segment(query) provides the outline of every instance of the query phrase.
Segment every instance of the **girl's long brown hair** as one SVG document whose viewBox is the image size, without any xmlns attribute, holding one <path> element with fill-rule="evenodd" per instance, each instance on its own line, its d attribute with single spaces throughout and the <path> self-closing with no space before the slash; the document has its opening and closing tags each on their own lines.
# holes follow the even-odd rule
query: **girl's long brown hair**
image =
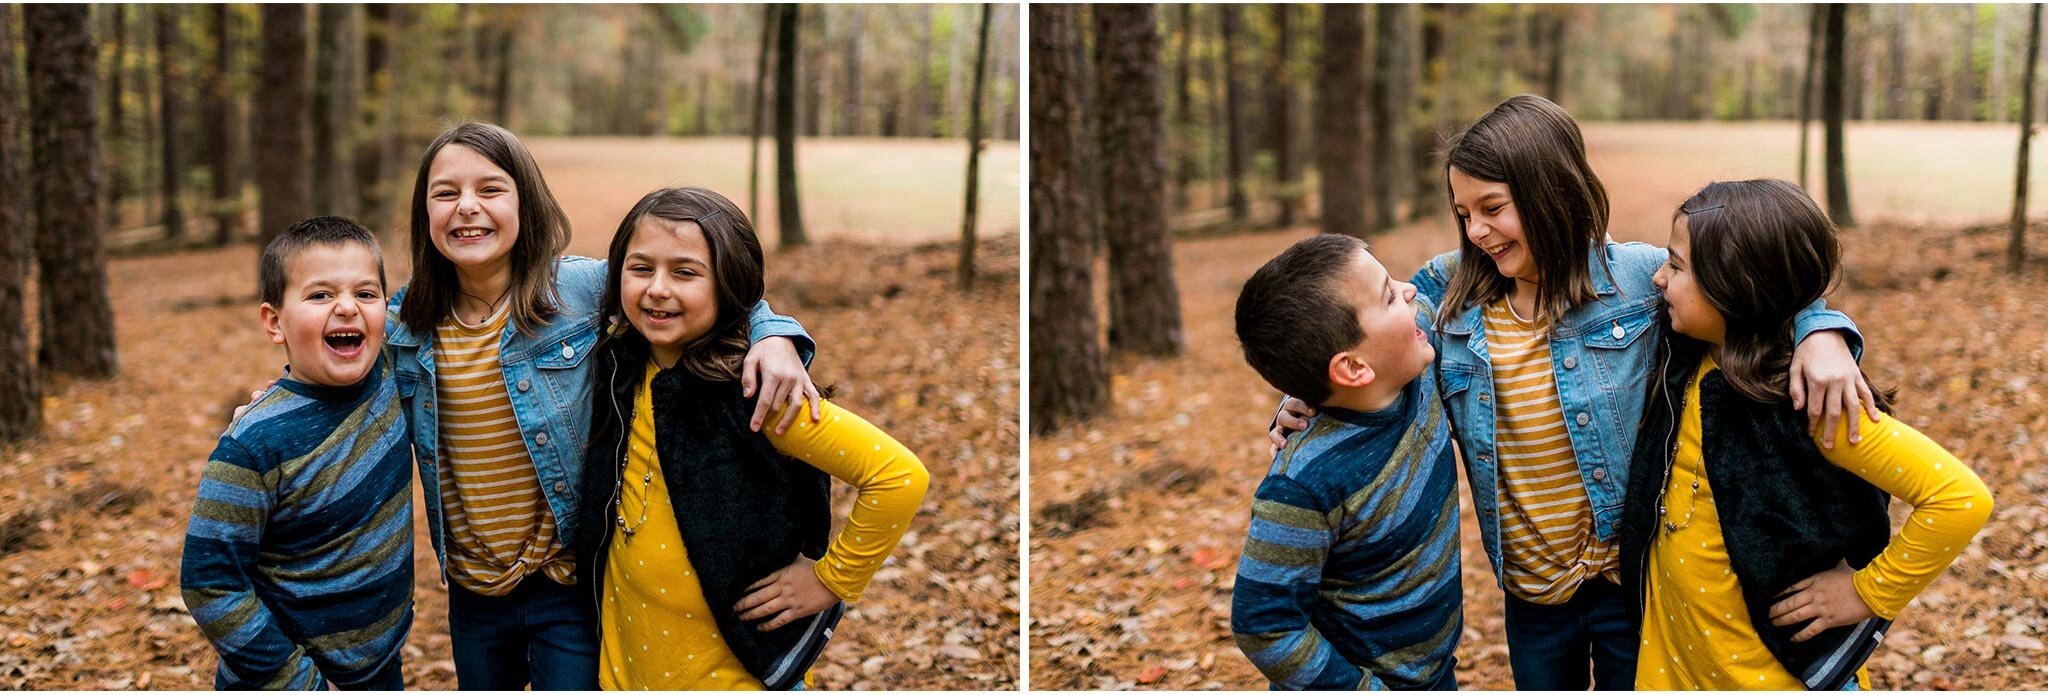
<svg viewBox="0 0 2048 695">
<path fill-rule="evenodd" d="M 1572 307 L 1596 299 L 1588 260 L 1596 244 L 1605 243 L 1610 207 L 1604 186 L 1591 169 L 1580 129 L 1565 109 L 1543 97 L 1524 94 L 1505 100 L 1470 125 L 1452 140 L 1444 169 L 1445 190 L 1455 212 L 1455 195 L 1450 191 L 1449 172 L 1452 167 L 1475 179 L 1506 184 L 1520 220 L 1528 249 L 1539 273 L 1536 305 L 1539 314 L 1554 320 Z M 1459 234 L 1460 255 L 1439 310 L 1439 320 L 1448 321 L 1472 305 L 1497 301 L 1510 295 L 1517 280 L 1502 275 L 1491 258 L 1466 236 L 1466 220 L 1453 214 Z M 1601 272 L 1608 272 L 1604 254 L 1600 256 Z"/>
<path fill-rule="evenodd" d="M 513 134 L 497 125 L 467 122 L 444 131 L 431 143 L 420 161 L 411 203 L 410 239 L 413 257 L 413 276 L 398 318 L 410 331 L 429 335 L 439 321 L 451 314 L 460 290 L 454 265 L 434 246 L 426 207 L 430 169 L 438 153 L 448 145 L 460 145 L 476 152 L 510 175 L 519 200 L 519 235 L 510 254 L 511 278 L 508 294 L 510 321 L 522 333 L 530 335 L 551 320 L 561 304 L 556 284 L 555 261 L 570 239 L 569 222 L 549 190 L 531 154 Z"/>
<path fill-rule="evenodd" d="M 717 319 L 707 333 L 686 344 L 676 365 L 707 381 L 738 381 L 749 342 L 749 312 L 765 295 L 765 269 L 762 248 L 749 219 L 732 201 L 713 191 L 697 187 L 664 188 L 645 195 L 622 220 L 610 245 L 606 284 L 601 306 L 602 315 L 627 329 L 613 340 L 633 341 L 633 345 L 644 347 L 645 338 L 624 323 L 620 280 L 627 250 L 633 237 L 644 221 L 661 221 L 666 233 L 675 233 L 679 225 L 692 222 L 702 229 L 710 252 L 710 277 L 715 283 Z"/>
<path fill-rule="evenodd" d="M 1796 185 L 1776 178 L 1711 183 L 1686 200 L 1674 215 L 1674 222 L 1683 219 L 1690 237 L 1691 268 L 1703 296 L 1722 315 L 1726 328 L 1718 359 L 1722 374 L 1741 395 L 1761 403 L 1789 399 L 1789 367 L 1794 350 L 1793 331 L 1796 314 L 1828 292 L 1838 276 L 1841 252 L 1834 225 L 1816 203 Z M 1889 407 L 1894 393 L 1874 388 L 1881 406 Z"/>
</svg>

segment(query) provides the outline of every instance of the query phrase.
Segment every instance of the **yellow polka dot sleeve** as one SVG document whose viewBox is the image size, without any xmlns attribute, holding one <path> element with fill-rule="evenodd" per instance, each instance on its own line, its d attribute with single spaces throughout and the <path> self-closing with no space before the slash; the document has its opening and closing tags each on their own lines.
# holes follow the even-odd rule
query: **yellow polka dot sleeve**
<svg viewBox="0 0 2048 695">
<path fill-rule="evenodd" d="M 798 423 L 779 436 L 764 426 L 771 444 L 780 452 L 803 461 L 855 487 L 858 495 L 846 524 L 815 568 L 816 575 L 827 588 L 846 602 L 856 601 L 907 530 L 926 493 L 930 476 L 921 461 L 904 446 L 872 424 L 828 401 L 823 404 L 821 423 L 811 423 L 806 414 L 799 414 Z"/>
<path fill-rule="evenodd" d="M 1863 438 L 1859 444 L 1848 444 L 1846 424 L 1841 425 L 1834 449 L 1821 448 L 1822 455 L 1836 466 L 1853 473 L 1912 506 L 1913 512 L 1878 557 L 1854 575 L 1853 583 L 1861 599 L 1880 617 L 1893 620 L 1931 581 L 1940 576 L 1983 527 L 1992 513 L 1993 500 L 1987 487 L 1972 470 L 1938 444 L 1911 427 L 1886 415 L 1874 422 L 1865 418 L 1860 427 Z"/>
</svg>

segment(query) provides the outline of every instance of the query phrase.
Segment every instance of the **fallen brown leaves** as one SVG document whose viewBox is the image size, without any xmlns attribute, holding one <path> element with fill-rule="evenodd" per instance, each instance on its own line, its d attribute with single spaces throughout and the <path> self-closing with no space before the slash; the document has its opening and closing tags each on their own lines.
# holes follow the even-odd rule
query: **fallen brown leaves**
<svg viewBox="0 0 2048 695">
<path fill-rule="evenodd" d="M 185 611 L 176 586 L 180 547 L 198 472 L 234 406 L 279 369 L 283 357 L 263 339 L 254 316 L 255 247 L 115 260 L 108 267 L 123 371 L 115 381 L 57 383 L 48 391 L 45 439 L 0 453 L 0 689 L 208 689 L 212 685 L 213 653 Z M 913 528 L 847 618 L 815 670 L 819 686 L 834 689 L 1014 689 L 1018 680 L 1018 238 L 984 239 L 980 247 L 981 284 L 966 294 L 951 288 L 955 246 L 874 246 L 834 242 L 770 256 L 769 298 L 777 310 L 800 318 L 821 344 L 816 380 L 839 386 L 837 401 L 888 431 L 919 455 L 931 472 L 931 491 Z M 447 636 L 446 599 L 421 518 L 415 523 L 416 621 L 405 650 L 407 687 L 444 690 L 456 685 Z M 386 249 L 393 279 L 406 277 L 404 253 Z M 578 253 L 602 252 L 604 239 L 583 239 Z M 840 487 L 837 510 L 842 519 L 851 499 Z"/>
<path fill-rule="evenodd" d="M 1096 421 L 1032 440 L 1032 686 L 1043 689 L 1088 688 L 1257 689 L 1266 682 L 1234 646 L 1229 630 L 1229 599 L 1253 489 L 1267 466 L 1263 432 L 1278 398 L 1242 361 L 1229 320 L 1237 290 L 1257 266 L 1312 229 L 1180 242 L 1175 249 L 1189 352 L 1173 360 L 1118 359 L 1113 366 L 1113 404 Z M 1831 301 L 1858 320 L 1870 345 L 1864 363 L 1877 381 L 1900 387 L 1900 417 L 1953 450 L 1991 486 L 1999 508 L 1977 542 L 1906 611 L 1869 666 L 1875 687 L 1891 689 L 2027 689 L 2048 679 L 2048 447 L 2048 330 L 2041 329 L 2041 307 L 2048 298 L 2048 257 L 2017 278 L 2003 273 L 2002 230 L 1883 225 L 1845 233 L 1847 277 Z M 1470 689 L 1511 689 L 1500 596 L 1480 547 L 1468 496 L 1460 492 L 1466 629 L 1458 651 L 1460 686 Z M 1454 238 L 1434 221 L 1374 239 L 1375 254 L 1403 278 Z M 2033 249 L 2048 248 L 2048 228 L 2030 234 Z"/>
</svg>

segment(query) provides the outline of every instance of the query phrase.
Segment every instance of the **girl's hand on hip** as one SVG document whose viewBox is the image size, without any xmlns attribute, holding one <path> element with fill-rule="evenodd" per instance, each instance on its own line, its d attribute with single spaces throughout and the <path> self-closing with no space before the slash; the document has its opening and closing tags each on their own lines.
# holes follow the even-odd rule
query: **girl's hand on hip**
<svg viewBox="0 0 2048 695">
<path fill-rule="evenodd" d="M 1302 431 L 1307 428 L 1309 419 L 1315 416 L 1316 410 L 1301 400 L 1290 396 L 1283 401 L 1281 412 L 1276 415 L 1276 422 L 1272 430 L 1268 432 L 1270 445 L 1269 456 L 1276 455 L 1286 444 L 1286 437 L 1294 432 Z"/>
<path fill-rule="evenodd" d="M 734 607 L 742 621 L 768 620 L 757 627 L 764 631 L 772 631 L 798 619 L 818 613 L 841 601 L 817 577 L 814 570 L 814 561 L 800 555 L 791 564 L 748 587 L 747 593 Z"/>
<path fill-rule="evenodd" d="M 1827 427 L 1820 441 L 1823 448 L 1833 449 L 1839 431 L 1831 424 L 1838 420 L 1846 421 L 1850 444 L 1861 443 L 1860 423 L 1866 413 L 1874 421 L 1880 416 L 1874 395 L 1847 346 L 1846 340 L 1836 330 L 1813 332 L 1797 346 L 1790 366 L 1788 389 L 1794 408 L 1807 411 L 1810 432 Z"/>
<path fill-rule="evenodd" d="M 1836 566 L 1792 585 L 1770 609 L 1769 616 L 1774 626 L 1785 627 L 1804 621 L 1811 621 L 1791 639 L 1796 642 L 1803 642 L 1831 628 L 1855 624 L 1876 617 L 1854 588 L 1853 579 L 1854 571 L 1841 561 Z"/>
<path fill-rule="evenodd" d="M 749 427 L 754 431 L 760 431 L 766 418 L 779 406 L 787 405 L 774 432 L 782 435 L 795 420 L 805 401 L 810 403 L 810 420 L 815 423 L 821 419 L 821 397 L 795 348 L 794 342 L 786 337 L 777 336 L 761 340 L 749 349 L 743 362 L 741 382 L 744 396 L 756 396 L 758 384 L 760 395 Z"/>
</svg>

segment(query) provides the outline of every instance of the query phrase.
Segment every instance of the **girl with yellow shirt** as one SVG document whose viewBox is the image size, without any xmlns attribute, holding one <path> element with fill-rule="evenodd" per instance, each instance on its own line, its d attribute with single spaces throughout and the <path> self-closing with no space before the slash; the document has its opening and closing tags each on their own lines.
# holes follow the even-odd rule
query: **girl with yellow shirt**
<svg viewBox="0 0 2048 695">
<path fill-rule="evenodd" d="M 1831 222 L 1803 191 L 1781 180 L 1712 183 L 1684 203 L 1675 216 L 1667 263 L 1654 278 L 1666 301 L 1670 336 L 1635 450 L 1623 530 L 1623 576 L 1640 616 L 1641 640 L 1635 687 L 1650 690 L 1707 689 L 1835 690 L 1870 687 L 1862 666 L 1901 610 L 1952 562 L 1988 520 L 1993 503 L 1987 488 L 1967 466 L 1916 430 L 1884 414 L 1864 418 L 1862 440 L 1825 450 L 1816 444 L 1823 435 L 1788 404 L 1786 371 L 1792 317 L 1833 283 L 1840 255 Z M 1886 510 L 1891 496 L 1914 508 L 1903 527 L 1892 535 Z"/>
<path fill-rule="evenodd" d="M 793 689 L 801 686 L 848 602 L 856 600 L 910 525 L 928 485 L 927 471 L 910 451 L 865 420 L 828 402 L 818 423 L 802 419 L 785 433 L 750 431 L 753 406 L 742 394 L 739 374 L 747 343 L 746 309 L 764 294 L 763 254 L 750 222 L 730 200 L 704 188 L 669 188 L 648 194 L 628 213 L 613 239 L 603 310 L 613 323 L 598 350 L 600 385 L 582 491 L 585 512 L 578 541 L 579 572 L 599 615 L 599 684 L 606 689 Z M 841 534 L 831 538 L 830 478 L 853 484 L 858 494 Z"/>
</svg>

